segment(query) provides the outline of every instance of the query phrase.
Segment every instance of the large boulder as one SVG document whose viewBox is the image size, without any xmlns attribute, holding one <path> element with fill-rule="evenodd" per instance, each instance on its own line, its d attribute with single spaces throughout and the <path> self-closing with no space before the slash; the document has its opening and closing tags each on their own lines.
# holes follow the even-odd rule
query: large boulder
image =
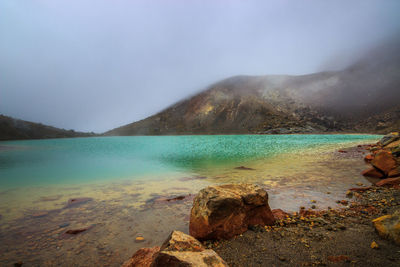
<svg viewBox="0 0 400 267">
<path fill-rule="evenodd" d="M 390 171 L 395 168 L 396 168 L 396 161 L 393 157 L 391 153 L 388 151 L 380 151 L 380 152 L 376 154 L 374 158 L 371 162 L 371 163 L 373 166 L 381 171 L 387 176 Z"/>
<path fill-rule="evenodd" d="M 161 247 L 160 252 L 156 256 L 151 266 L 154 267 L 174 266 L 201 267 L 227 267 L 228 265 L 224 261 L 216 252 L 210 249 L 205 249 L 203 245 L 197 240 L 191 236 L 190 236 L 178 231 L 173 231 Z"/>
<path fill-rule="evenodd" d="M 400 211 L 396 211 L 393 215 L 386 215 L 373 220 L 374 225 L 376 230 L 381 237 L 386 238 L 392 240 L 398 245 L 400 245 Z"/>
<path fill-rule="evenodd" d="M 194 200 L 193 206 L 191 212 L 189 230 L 191 235 L 199 240 L 218 239 L 228 239 L 233 237 L 246 231 L 250 225 L 274 225 L 275 219 L 268 204 L 268 194 L 265 190 L 258 186 L 250 184 L 228 184 L 219 186 L 210 186 L 200 191 Z"/>
</svg>

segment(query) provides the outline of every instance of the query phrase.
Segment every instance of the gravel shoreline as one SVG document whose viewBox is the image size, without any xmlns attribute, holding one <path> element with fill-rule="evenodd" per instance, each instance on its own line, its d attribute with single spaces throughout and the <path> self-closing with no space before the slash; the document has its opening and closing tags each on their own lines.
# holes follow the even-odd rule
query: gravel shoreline
<svg viewBox="0 0 400 267">
<path fill-rule="evenodd" d="M 371 186 L 352 191 L 347 191 L 345 199 L 338 200 L 342 207 L 334 209 L 316 210 L 300 207 L 299 211 L 285 215 L 271 227 L 253 227 L 241 235 L 229 240 L 209 241 L 204 243 L 208 248 L 212 248 L 226 261 L 229 266 L 400 266 L 400 248 L 394 242 L 381 238 L 375 230 L 372 220 L 387 214 L 391 214 L 400 209 L 400 190 L 395 188 Z M 314 204 L 314 200 L 309 200 Z"/>
<path fill-rule="evenodd" d="M 206 243 L 207 246 L 213 249 L 231 266 L 360 266 L 400 266 L 400 248 L 390 241 L 380 238 L 373 227 L 372 220 L 378 217 L 395 211 L 400 205 L 400 191 L 392 188 L 372 187 L 363 193 L 356 193 L 356 196 L 352 198 L 348 207 L 337 210 L 313 211 L 291 214 L 286 218 L 277 222 L 275 226 L 266 228 L 256 227 L 231 240 Z M 378 243 L 378 248 L 371 248 L 372 242 Z"/>
</svg>

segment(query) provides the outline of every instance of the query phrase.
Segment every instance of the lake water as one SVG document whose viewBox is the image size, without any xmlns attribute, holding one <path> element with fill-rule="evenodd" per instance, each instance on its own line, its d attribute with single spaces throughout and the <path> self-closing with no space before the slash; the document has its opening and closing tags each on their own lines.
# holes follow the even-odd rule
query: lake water
<svg viewBox="0 0 400 267">
<path fill-rule="evenodd" d="M 363 151 L 354 150 L 350 153 L 338 153 L 337 149 L 377 141 L 381 136 L 369 135 L 215 135 L 208 136 L 107 137 L 16 141 L 0 142 L 0 265 L 7 265 L 20 261 L 39 266 L 86 264 L 90 266 L 101 265 L 117 266 L 139 247 L 159 245 L 173 228 L 187 232 L 188 218 L 193 194 L 207 185 L 234 182 L 252 182 L 265 187 L 269 191 L 271 207 L 295 211 L 301 205 L 310 206 L 310 199 L 316 200 L 319 209 L 335 205 L 335 200 L 343 197 L 346 188 L 360 182 L 367 183 L 358 173 L 365 167 L 362 161 Z M 88 231 L 75 236 L 65 235 L 65 230 L 89 227 Z M 82 205 L 71 206 L 65 205 L 71 198 L 88 198 Z M 163 201 L 163 199 L 181 195 L 188 196 L 185 200 L 174 202 Z M 146 237 L 144 243 L 135 243 L 135 237 L 140 236 Z M 244 165 L 248 170 L 236 169 Z"/>
</svg>

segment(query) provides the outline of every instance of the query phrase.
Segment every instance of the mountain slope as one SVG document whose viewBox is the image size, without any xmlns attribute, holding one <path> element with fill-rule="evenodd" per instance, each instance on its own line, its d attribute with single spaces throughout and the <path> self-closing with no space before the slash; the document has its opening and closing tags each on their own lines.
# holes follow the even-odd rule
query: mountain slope
<svg viewBox="0 0 400 267">
<path fill-rule="evenodd" d="M 154 135 L 177 134 L 222 134 L 245 133 L 280 133 L 313 132 L 384 132 L 399 129 L 400 123 L 400 42 L 394 42 L 374 50 L 353 65 L 341 71 L 325 72 L 299 76 L 278 75 L 256 76 L 237 76 L 224 80 L 212 85 L 204 91 L 188 99 L 184 100 L 149 118 L 111 130 L 105 135 Z"/>
<path fill-rule="evenodd" d="M 57 138 L 74 137 L 79 137 L 94 136 L 94 133 L 88 133 L 76 132 L 72 130 L 66 130 L 53 127 L 41 124 L 12 118 L 4 115 L 0 115 L 0 140 L 9 140 L 32 139 Z"/>
</svg>

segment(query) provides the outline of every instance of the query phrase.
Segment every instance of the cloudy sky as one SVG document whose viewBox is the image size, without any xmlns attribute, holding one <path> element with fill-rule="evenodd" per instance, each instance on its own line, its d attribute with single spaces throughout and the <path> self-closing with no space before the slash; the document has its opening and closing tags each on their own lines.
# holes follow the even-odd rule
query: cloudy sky
<svg viewBox="0 0 400 267">
<path fill-rule="evenodd" d="M 230 0 L 189 1 L 185 0 L 134 1 L 130 0 L 0 0 L 0 114 L 74 130 L 102 132 L 121 125 L 145 118 L 179 100 L 195 93 L 217 80 L 240 74 L 254 75 L 275 74 L 304 74 L 325 70 L 339 69 L 349 64 L 365 51 L 386 39 L 400 33 L 400 0 L 323 1 L 317 0 L 236 1 Z"/>
</svg>

